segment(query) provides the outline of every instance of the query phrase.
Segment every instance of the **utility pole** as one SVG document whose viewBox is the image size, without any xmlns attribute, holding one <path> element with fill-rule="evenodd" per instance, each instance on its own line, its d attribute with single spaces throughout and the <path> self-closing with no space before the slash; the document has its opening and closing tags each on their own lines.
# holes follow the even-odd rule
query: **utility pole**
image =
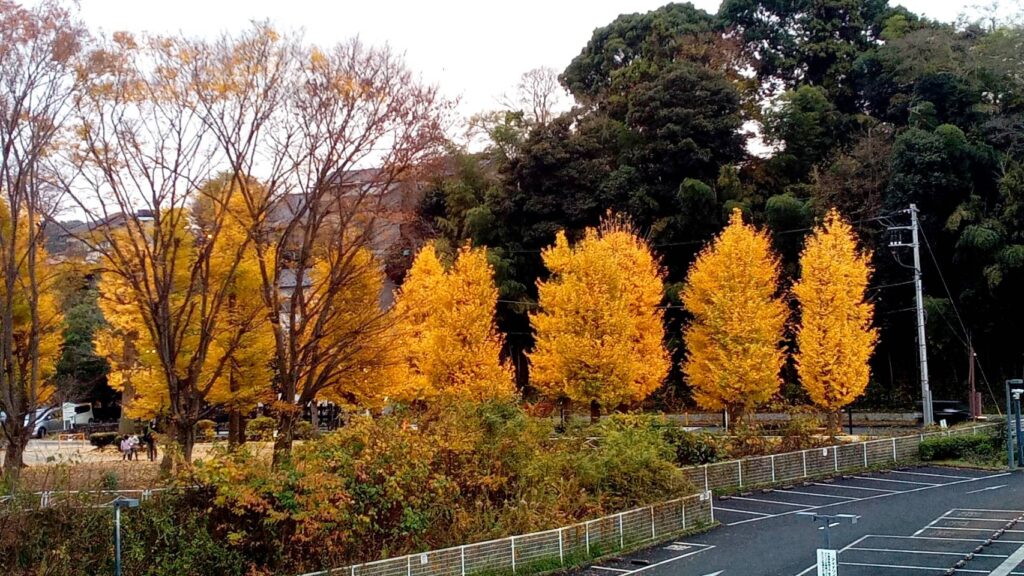
<svg viewBox="0 0 1024 576">
<path fill-rule="evenodd" d="M 923 422 L 926 427 L 934 424 L 934 414 L 928 376 L 927 351 L 925 328 L 925 317 L 923 301 L 922 271 L 920 253 L 919 225 L 918 210 L 915 204 L 910 204 L 911 225 L 891 227 L 888 230 L 904 230 L 909 228 L 911 232 L 911 243 L 907 244 L 899 240 L 889 244 L 890 248 L 901 247 L 911 247 L 913 251 L 914 265 L 913 264 L 916 304 L 917 330 L 922 400 Z"/>
<path fill-rule="evenodd" d="M 979 418 L 982 412 L 980 399 L 977 395 L 975 377 L 975 354 L 973 348 L 973 344 L 970 333 L 968 333 L 968 344 L 969 364 L 968 375 L 970 399 L 969 405 L 972 418 Z"/>
</svg>

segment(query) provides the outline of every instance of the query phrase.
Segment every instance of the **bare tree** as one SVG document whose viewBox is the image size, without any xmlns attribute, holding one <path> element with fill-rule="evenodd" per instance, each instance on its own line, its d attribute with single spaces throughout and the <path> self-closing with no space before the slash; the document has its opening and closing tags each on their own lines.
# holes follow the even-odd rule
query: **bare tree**
<svg viewBox="0 0 1024 576">
<path fill-rule="evenodd" d="M 203 118 L 215 136 L 246 202 L 261 270 L 263 299 L 274 330 L 278 436 L 275 448 L 275 463 L 288 456 L 301 410 L 329 390 L 331 396 L 356 400 L 363 373 L 386 361 L 390 319 L 374 295 L 372 302 L 349 297 L 381 270 L 379 261 L 367 257 L 382 248 L 384 228 L 396 225 L 394 199 L 401 196 L 403 186 L 414 186 L 418 170 L 442 150 L 444 122 L 451 107 L 439 97 L 435 88 L 422 85 L 388 48 L 371 48 L 354 39 L 325 50 L 283 39 L 267 25 L 258 25 L 245 34 L 196 47 L 196 52 L 204 55 L 191 69 L 199 86 L 231 86 L 231 90 L 205 90 L 199 97 Z"/>
<path fill-rule="evenodd" d="M 29 9 L 8 0 L 0 0 L 0 195 L 0 316 L 0 409 L 4 414 L 2 430 L 7 444 L 3 469 L 8 479 L 15 482 L 23 465 L 23 452 L 39 416 L 38 409 L 48 402 L 54 389 L 49 377 L 54 336 L 59 337 L 60 316 L 49 288 L 55 275 L 46 272 L 42 232 L 44 223 L 56 213 L 58 200 L 50 181 L 50 160 L 68 115 L 70 98 L 77 84 L 76 62 L 87 33 L 72 13 L 55 2 L 46 0 Z"/>
<path fill-rule="evenodd" d="M 554 117 L 559 107 L 566 96 L 566 92 L 559 82 L 557 71 L 549 67 L 538 67 L 530 70 L 522 74 L 516 86 L 516 94 L 511 97 L 506 96 L 502 98 L 502 105 L 511 110 L 523 112 L 527 121 L 532 124 L 545 125 Z"/>
<path fill-rule="evenodd" d="M 78 238 L 100 257 L 103 276 L 110 275 L 128 292 L 147 353 L 156 356 L 161 385 L 166 387 L 169 423 L 185 461 L 190 461 L 194 442 L 194 425 L 209 409 L 206 398 L 242 339 L 242 330 L 225 338 L 223 320 L 235 270 L 248 246 L 246 241 L 229 248 L 234 257 L 220 258 L 212 265 L 214 250 L 221 242 L 230 194 L 217 194 L 200 234 L 191 210 L 202 188 L 223 161 L 215 140 L 199 113 L 198 89 L 182 70 L 194 57 L 190 44 L 178 38 L 136 37 L 118 32 L 90 53 L 84 74 L 89 79 L 76 98 L 78 146 L 73 159 L 78 169 L 71 187 L 76 205 L 92 220 L 91 232 Z M 217 355 L 210 351 L 215 340 L 219 349 Z M 165 469 L 173 463 L 165 456 Z"/>
</svg>

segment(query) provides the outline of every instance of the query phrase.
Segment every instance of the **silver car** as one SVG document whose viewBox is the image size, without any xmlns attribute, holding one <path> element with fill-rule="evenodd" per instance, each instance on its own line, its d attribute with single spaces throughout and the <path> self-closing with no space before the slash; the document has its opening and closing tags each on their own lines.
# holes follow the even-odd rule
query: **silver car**
<svg viewBox="0 0 1024 576">
<path fill-rule="evenodd" d="M 62 410 L 58 407 L 37 410 L 34 415 L 34 418 L 26 416 L 26 425 L 32 424 L 33 434 L 36 438 L 45 438 L 47 434 L 61 432 L 64 428 Z"/>
</svg>

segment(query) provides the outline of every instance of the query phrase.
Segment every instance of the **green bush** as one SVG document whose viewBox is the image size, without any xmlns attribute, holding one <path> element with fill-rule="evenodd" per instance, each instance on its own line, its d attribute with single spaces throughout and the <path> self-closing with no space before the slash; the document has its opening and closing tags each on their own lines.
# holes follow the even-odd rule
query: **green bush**
<svg viewBox="0 0 1024 576">
<path fill-rule="evenodd" d="M 664 438 L 674 450 L 676 463 L 681 466 L 707 464 L 718 461 L 720 456 L 718 446 L 713 436 L 709 434 L 688 432 L 677 426 L 668 426 L 663 431 Z"/>
<path fill-rule="evenodd" d="M 313 426 L 311 422 L 305 421 L 301 421 L 295 424 L 294 437 L 300 440 L 310 440 L 314 438 L 318 435 L 318 431 Z"/>
<path fill-rule="evenodd" d="M 198 421 L 195 426 L 196 432 L 196 439 L 199 441 L 211 441 L 215 438 L 216 424 L 213 420 L 204 419 Z"/>
<path fill-rule="evenodd" d="M 261 441 L 269 441 L 273 439 L 273 434 L 276 429 L 276 420 L 270 417 L 264 416 L 259 416 L 249 421 L 246 427 L 246 435 L 251 439 Z"/>
<path fill-rule="evenodd" d="M 98 448 L 116 444 L 119 435 L 117 432 L 98 432 L 89 435 L 89 440 L 90 444 Z"/>
<path fill-rule="evenodd" d="M 997 439 L 988 435 L 953 435 L 926 439 L 919 447 L 920 458 L 925 461 L 940 460 L 986 460 L 999 457 L 1002 449 L 997 445 Z"/>
</svg>

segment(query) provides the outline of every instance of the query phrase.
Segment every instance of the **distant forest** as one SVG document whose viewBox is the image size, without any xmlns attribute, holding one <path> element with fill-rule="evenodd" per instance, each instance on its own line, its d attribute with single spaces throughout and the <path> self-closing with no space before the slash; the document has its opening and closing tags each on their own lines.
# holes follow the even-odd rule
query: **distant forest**
<svg viewBox="0 0 1024 576">
<path fill-rule="evenodd" d="M 687 318 L 677 297 L 696 252 L 720 230 L 735 207 L 750 221 L 770 231 L 790 279 L 805 235 L 830 207 L 839 208 L 874 255 L 873 299 L 881 338 L 872 363 L 872 381 L 859 406 L 911 406 L 920 397 L 910 250 L 890 248 L 889 227 L 909 225 L 909 204 L 920 209 L 931 384 L 937 399 L 967 400 L 968 337 L 979 355 L 978 387 L 988 404 L 1001 397 L 1002 380 L 1024 373 L 1024 34 L 1021 22 L 980 15 L 951 24 L 930 20 L 882 0 L 726 0 L 715 15 L 686 4 L 671 4 L 644 14 L 623 15 L 598 30 L 562 72 L 539 70 L 524 75 L 519 106 L 473 119 L 488 141 L 484 152 L 456 152 L 454 165 L 431 185 L 419 210 L 422 223 L 449 254 L 467 241 L 489 247 L 501 291 L 498 317 L 522 386 L 529 386 L 528 366 L 522 353 L 533 345 L 527 315 L 536 300 L 536 281 L 544 271 L 539 254 L 561 228 L 576 236 L 610 212 L 626 216 L 650 240 L 666 270 L 669 287 L 665 296 L 667 332 L 676 363 L 663 392 L 654 401 L 662 406 L 679 406 L 688 401 L 688 387 L 677 366 L 687 350 L 680 331 Z M 548 103 L 561 84 L 575 102 L 570 111 L 554 114 Z M 782 393 L 792 400 L 803 395 L 789 366 Z"/>
</svg>

